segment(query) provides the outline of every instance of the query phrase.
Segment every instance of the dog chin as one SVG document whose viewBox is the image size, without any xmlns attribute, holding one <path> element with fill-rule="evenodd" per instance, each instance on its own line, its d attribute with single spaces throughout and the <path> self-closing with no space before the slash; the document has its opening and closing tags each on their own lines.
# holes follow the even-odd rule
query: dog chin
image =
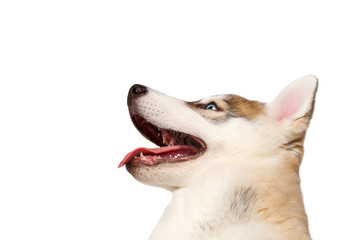
<svg viewBox="0 0 360 240">
<path fill-rule="evenodd" d="M 195 167 L 194 168 L 195 161 L 187 161 L 189 162 L 169 163 L 158 163 L 160 164 L 150 166 L 146 165 L 139 165 L 128 163 L 126 166 L 127 171 L 138 181 L 144 184 L 152 186 L 161 187 L 169 190 L 173 190 L 179 188 L 186 187 L 188 184 L 188 182 L 192 175 Z"/>
</svg>

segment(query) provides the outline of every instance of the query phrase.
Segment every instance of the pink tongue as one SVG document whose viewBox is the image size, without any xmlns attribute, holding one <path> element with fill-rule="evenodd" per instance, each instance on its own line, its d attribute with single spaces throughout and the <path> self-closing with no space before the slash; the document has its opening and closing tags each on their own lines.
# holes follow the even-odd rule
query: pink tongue
<svg viewBox="0 0 360 240">
<path fill-rule="evenodd" d="M 173 155 L 184 153 L 188 155 L 197 151 L 197 148 L 193 146 L 189 145 L 173 145 L 175 146 L 171 146 L 156 148 L 151 148 L 153 149 L 145 148 L 141 147 L 134 150 L 126 155 L 125 157 L 120 163 L 118 167 L 120 168 L 121 167 L 128 163 L 130 160 L 136 156 L 140 155 L 141 151 L 144 155 L 158 155 L 169 154 L 174 152 L 175 154 Z"/>
</svg>

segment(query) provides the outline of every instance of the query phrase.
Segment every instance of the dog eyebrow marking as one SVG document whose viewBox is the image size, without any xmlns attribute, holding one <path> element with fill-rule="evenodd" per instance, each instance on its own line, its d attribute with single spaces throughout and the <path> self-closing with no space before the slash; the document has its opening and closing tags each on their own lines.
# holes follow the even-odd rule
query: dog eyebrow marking
<svg viewBox="0 0 360 240">
<path fill-rule="evenodd" d="M 232 113 L 239 117 L 243 117 L 249 120 L 253 120 L 257 118 L 259 115 L 264 114 L 264 103 L 257 101 L 248 100 L 248 99 L 235 95 L 229 95 L 223 100 L 228 106 L 228 110 Z"/>
</svg>

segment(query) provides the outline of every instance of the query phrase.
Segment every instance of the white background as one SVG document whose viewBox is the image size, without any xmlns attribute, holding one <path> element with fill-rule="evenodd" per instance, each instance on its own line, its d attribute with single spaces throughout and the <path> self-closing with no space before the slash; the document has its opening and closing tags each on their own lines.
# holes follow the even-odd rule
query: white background
<svg viewBox="0 0 360 240">
<path fill-rule="evenodd" d="M 128 116 L 126 101 L 128 89 L 133 83 L 140 83 L 185 100 L 196 100 L 209 95 L 221 93 L 235 93 L 248 98 L 267 102 L 293 80 L 310 73 L 317 75 L 320 82 L 314 117 L 306 139 L 306 152 L 301 171 L 303 191 L 313 239 L 360 239 L 359 228 L 360 201 L 359 188 L 359 145 L 360 15 L 357 1 L 250 1 L 152 1 L 3 1 L 0 5 L 0 239 L 147 239 L 171 196 L 167 191 L 139 184 L 125 170 L 116 168 L 126 153 L 139 146 L 152 146 L 134 128 Z"/>
</svg>

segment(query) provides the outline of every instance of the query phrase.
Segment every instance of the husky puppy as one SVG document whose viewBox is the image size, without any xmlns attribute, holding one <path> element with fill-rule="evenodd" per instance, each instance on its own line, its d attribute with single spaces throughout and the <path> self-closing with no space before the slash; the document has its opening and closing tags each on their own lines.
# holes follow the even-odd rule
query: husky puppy
<svg viewBox="0 0 360 240">
<path fill-rule="evenodd" d="M 249 100 L 236 95 L 219 95 L 205 98 L 195 102 L 186 102 L 166 95 L 144 86 L 136 84 L 130 88 L 127 101 L 131 118 L 135 126 L 145 138 L 156 144 L 160 148 L 138 148 L 126 155 L 119 167 L 126 165 L 128 172 L 136 179 L 145 184 L 161 187 L 172 191 L 173 196 L 171 201 L 150 237 L 151 240 L 282 240 L 311 239 L 300 186 L 299 168 L 304 154 L 304 140 L 313 112 L 318 82 L 316 76 L 308 75 L 295 81 L 287 87 L 270 103 Z"/>
</svg>

